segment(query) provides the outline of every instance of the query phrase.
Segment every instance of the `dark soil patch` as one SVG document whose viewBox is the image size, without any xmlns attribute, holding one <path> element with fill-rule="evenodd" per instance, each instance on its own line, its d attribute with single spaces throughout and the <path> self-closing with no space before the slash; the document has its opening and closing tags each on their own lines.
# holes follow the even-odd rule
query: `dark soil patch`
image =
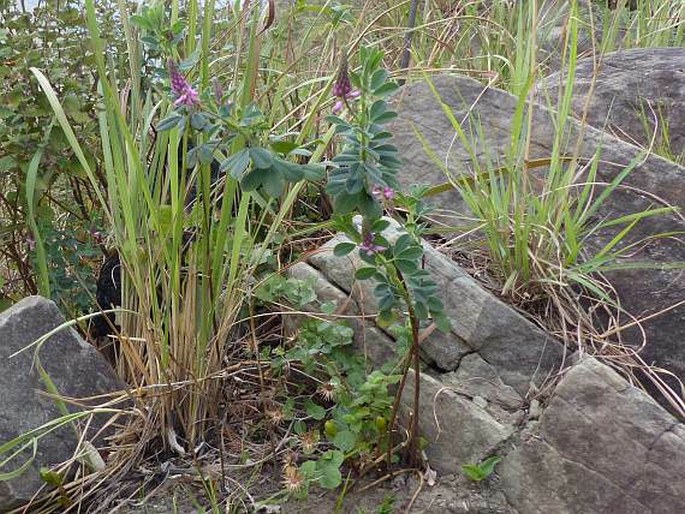
<svg viewBox="0 0 685 514">
<path fill-rule="evenodd" d="M 434 486 L 429 486 L 425 480 L 421 482 L 416 474 L 404 473 L 376 484 L 378 477 L 366 478 L 353 486 L 343 495 L 342 490 L 329 491 L 313 488 L 306 499 L 301 500 L 291 499 L 284 502 L 275 501 L 267 506 L 260 503 L 272 495 L 280 486 L 275 476 L 266 474 L 257 479 L 250 491 L 256 505 L 264 505 L 256 508 L 245 498 L 233 502 L 227 511 L 225 502 L 221 504 L 220 512 L 244 512 L 294 514 L 312 513 L 321 514 L 335 513 L 348 514 L 432 513 L 436 514 L 451 513 L 509 514 L 516 513 L 508 504 L 505 497 L 496 487 L 497 476 L 477 484 L 460 475 L 448 475 L 437 478 Z M 117 511 L 126 514 L 150 514 L 183 513 L 192 514 L 212 511 L 197 485 L 192 488 L 173 481 L 166 484 L 157 494 L 134 506 L 128 506 Z"/>
</svg>

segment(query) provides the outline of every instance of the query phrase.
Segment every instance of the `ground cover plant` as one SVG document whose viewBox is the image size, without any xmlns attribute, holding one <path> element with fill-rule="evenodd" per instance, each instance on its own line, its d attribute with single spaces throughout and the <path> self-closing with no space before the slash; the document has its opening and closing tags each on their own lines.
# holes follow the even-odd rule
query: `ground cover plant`
<svg viewBox="0 0 685 514">
<path fill-rule="evenodd" d="M 286 7 L 274 2 L 118 2 L 112 5 L 86 0 L 83 7 L 24 14 L 3 3 L 2 58 L 8 63 L 3 91 L 0 164 L 3 174 L 0 299 L 14 300 L 35 291 L 57 300 L 76 319 L 95 303 L 88 276 L 101 244 L 120 258 L 122 299 L 114 340 L 117 370 L 133 388 L 137 409 L 123 417 L 105 469 L 87 462 L 68 482 L 59 467 L 45 481 L 61 485 L 48 494 L 35 512 L 60 512 L 86 505 L 106 511 L 118 502 L 140 499 L 164 473 L 161 465 L 190 468 L 198 479 L 192 493 L 203 506 L 234 512 L 256 508 L 251 486 L 261 472 L 273 477 L 265 503 L 305 497 L 312 486 L 346 491 L 355 477 L 380 468 L 422 467 L 416 415 L 411 421 L 406 440 L 397 435 L 398 398 L 410 367 L 419 372 L 418 333 L 431 323 L 446 328 L 434 283 L 421 266 L 427 187 L 401 192 L 394 177 L 400 163 L 385 124 L 395 116 L 388 98 L 398 88 L 392 78 L 410 80 L 440 71 L 468 73 L 521 98 L 507 176 L 525 181 L 527 97 L 535 75 L 547 65 L 537 61 L 537 41 L 543 37 L 535 2 L 368 2 L 349 6 L 334 2 L 296 2 Z M 557 282 L 575 281 L 608 301 L 610 297 L 595 278 L 615 248 L 609 248 L 593 262 L 581 256 L 579 240 L 594 199 L 581 185 L 579 199 L 568 194 L 580 164 L 569 164 L 560 150 L 571 95 L 568 88 L 558 103 L 560 127 L 546 192 L 541 198 L 520 182 L 501 183 L 500 164 L 479 162 L 481 183 L 459 183 L 470 208 L 480 216 L 495 276 L 508 296 L 543 295 L 562 306 L 557 312 L 578 320 L 575 298 Z M 376 281 L 381 323 L 393 327 L 403 358 L 372 372 L 352 350 L 352 328 L 316 298 L 310 284 L 284 277 L 285 268 L 335 231 L 344 231 L 350 241 L 335 248 L 338 255 L 356 251 L 365 263 L 355 278 Z M 595 24 L 605 33 L 597 52 L 632 46 L 681 45 L 685 39 L 684 6 L 675 2 L 641 3 L 636 10 L 599 8 L 596 19 L 575 4 L 568 15 L 565 66 L 573 71 L 579 30 Z M 317 303 L 321 314 L 306 320 L 289 340 L 282 321 Z M 400 218 L 407 233 L 393 241 L 383 236 L 384 214 Z M 32 23 L 46 23 L 43 47 L 28 33 Z M 626 227 L 664 211 L 655 210 L 614 222 Z M 540 252 L 531 256 L 529 240 L 552 234 Z M 133 477 L 143 462 L 156 470 L 146 482 Z M 503 223 L 513 230 L 515 244 L 501 238 Z M 591 162 L 585 183 L 592 184 L 597 162 Z M 16 77 L 32 91 L 31 96 L 18 92 Z M 4 452 L 27 442 L 26 438 L 1 447 Z M 122 499 L 118 491 L 122 482 L 132 486 Z M 414 25 L 409 48 L 406 25 Z"/>
</svg>

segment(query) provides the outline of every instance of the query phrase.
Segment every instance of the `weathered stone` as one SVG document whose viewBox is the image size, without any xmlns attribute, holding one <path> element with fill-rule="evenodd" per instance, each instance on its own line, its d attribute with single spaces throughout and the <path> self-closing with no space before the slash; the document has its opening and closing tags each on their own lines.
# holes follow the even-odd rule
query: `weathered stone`
<svg viewBox="0 0 685 514">
<path fill-rule="evenodd" d="M 558 70 L 561 66 L 563 52 L 566 41 L 571 6 L 569 1 L 543 0 L 539 6 L 536 36 L 538 40 L 538 51 L 537 60 L 548 70 Z M 588 0 L 581 0 L 578 4 L 578 31 L 577 54 L 582 55 L 587 54 L 600 45 L 602 38 L 601 15 L 601 7 L 594 5 L 592 11 L 593 26 L 590 21 L 591 17 L 590 7 L 593 3 Z"/>
<path fill-rule="evenodd" d="M 46 390 L 33 361 L 35 349 L 30 349 L 10 358 L 12 354 L 21 350 L 66 321 L 54 303 L 41 297 L 35 296 L 25 299 L 0 314 L 0 388 L 3 400 L 0 404 L 0 444 L 8 442 L 14 438 L 61 416 L 55 401 L 43 394 Z M 83 398 L 121 390 L 126 387 L 116 376 L 113 370 L 95 348 L 84 342 L 72 328 L 66 328 L 51 336 L 43 345 L 39 353 L 40 362 L 60 394 L 73 398 Z M 20 477 L 7 481 L 0 481 L 0 512 L 30 500 L 43 484 L 38 471 L 43 466 L 49 467 L 71 459 L 77 447 L 77 441 L 73 425 L 67 425 L 42 437 L 38 442 L 35 458 Z M 14 459 L 0 471 L 4 473 L 14 470 L 30 459 L 31 453 L 27 451 Z M 85 438 L 91 441 L 96 431 L 102 428 L 105 418 L 99 414 L 94 419 Z M 8 457 L 14 450 L 0 456 L 0 460 Z M 80 410 L 69 405 L 72 412 Z"/>
<path fill-rule="evenodd" d="M 685 427 L 640 390 L 630 385 L 610 368 L 588 357 L 572 368 L 558 385 L 538 424 L 533 424 L 521 443 L 508 453 L 497 468 L 502 489 L 511 505 L 522 513 L 582 513 L 613 512 L 641 514 L 647 512 L 669 514 L 682 511 L 685 485 Z"/>
<path fill-rule="evenodd" d="M 513 428 L 499 422 L 485 410 L 469 399 L 456 393 L 449 387 L 425 374 L 421 374 L 419 425 L 421 434 L 431 442 L 425 450 L 431 467 L 441 473 L 449 473 L 460 472 L 461 466 L 465 464 L 477 463 L 489 455 L 513 433 Z M 402 399 L 405 408 L 409 411 L 413 408 L 414 386 L 414 373 L 410 370 Z"/>
<path fill-rule="evenodd" d="M 377 303 L 373 292 L 374 284 L 371 280 L 359 281 L 355 279 L 355 271 L 364 264 L 355 251 L 341 258 L 333 255 L 333 250 L 338 243 L 350 241 L 342 234 L 338 234 L 310 256 L 308 262 L 318 270 L 330 281 L 342 290 L 352 296 L 356 302 L 361 314 L 372 316 L 378 313 Z"/>
<path fill-rule="evenodd" d="M 574 115 L 596 128 L 609 131 L 618 138 L 648 148 L 654 140 L 654 148 L 667 148 L 675 158 L 685 158 L 685 48 L 637 48 L 603 55 L 600 59 L 590 58 L 582 59 L 577 63 L 573 85 L 572 108 Z M 556 100 L 561 83 L 565 87 L 566 79 L 557 72 L 540 81 L 538 88 L 538 96 L 543 104 L 545 95 Z"/>
<path fill-rule="evenodd" d="M 507 411 L 513 411 L 523 408 L 524 398 L 513 388 L 504 383 L 494 367 L 486 361 L 477 353 L 471 353 L 462 359 L 456 371 L 442 374 L 441 379 L 445 384 L 455 388 L 458 392 L 472 396 L 478 395 Z"/>
<path fill-rule="evenodd" d="M 425 258 L 425 265 L 436 282 L 445 304 L 445 312 L 452 325 L 452 332 L 471 349 L 476 352 L 496 370 L 503 383 L 512 387 L 520 394 L 525 395 L 532 384 L 540 384 L 552 372 L 557 370 L 565 350 L 560 343 L 527 320 L 522 315 L 481 287 L 451 260 L 433 249 L 428 249 Z M 424 352 L 429 353 L 432 347 L 426 340 Z M 450 370 L 436 360 L 437 366 L 446 371 Z"/>
<path fill-rule="evenodd" d="M 456 369 L 464 355 L 476 352 L 496 370 L 502 381 L 524 396 L 532 384 L 540 384 L 561 362 L 564 350 L 561 344 L 543 332 L 513 309 L 482 288 L 452 261 L 438 252 L 429 245 L 425 245 L 425 266 L 438 286 L 452 330 L 448 335 L 435 330 L 421 345 L 422 354 L 428 362 L 440 370 L 449 371 Z M 338 236 L 323 246 L 309 258 L 309 262 L 331 281 L 351 295 L 363 309 L 365 316 L 377 313 L 372 281 L 354 281 L 354 271 L 362 261 L 353 253 L 343 257 L 333 256 L 333 249 L 342 239 Z M 383 235 L 390 240 L 398 236 L 400 228 L 394 221 Z"/>
<path fill-rule="evenodd" d="M 345 310 L 346 304 L 352 301 L 351 297 L 327 280 L 325 276 L 305 262 L 297 262 L 288 268 L 288 275 L 296 279 L 312 282 L 314 290 L 316 294 L 317 300 L 314 304 L 305 306 L 305 308 L 310 308 L 316 312 L 320 312 L 320 305 L 326 302 L 333 302 L 336 306 L 336 310 Z"/>
<path fill-rule="evenodd" d="M 411 84 L 399 92 L 395 100 L 399 115 L 390 127 L 404 164 L 398 179 L 405 185 L 416 183 L 440 184 L 446 181 L 445 173 L 434 161 L 446 163 L 449 170 L 456 175 L 472 173 L 477 165 L 487 169 L 486 162 L 499 167 L 511 143 L 512 125 L 517 99 L 508 93 L 484 86 L 473 79 L 446 75 L 433 78 L 433 84 L 440 98 L 440 103 L 427 83 Z M 608 183 L 634 159 L 638 159 L 636 167 L 624 181 L 625 187 L 609 196 L 597 216 L 617 217 L 642 211 L 663 201 L 677 207 L 685 207 L 685 169 L 655 155 L 640 157 L 638 148 L 588 126 L 583 127 L 571 118 L 566 131 L 568 144 L 561 152 L 590 160 L 601 146 L 601 160 L 597 180 Z M 654 234 L 677 233 L 685 230 L 685 222 L 677 214 L 646 218 L 636 225 L 625 240 L 626 245 L 645 239 L 645 244 L 638 246 L 619 263 L 650 262 L 656 269 L 620 270 L 608 274 L 625 310 L 636 316 L 646 316 L 672 306 L 685 298 L 685 283 L 678 269 L 664 269 L 665 265 L 675 262 L 685 262 L 685 241 L 681 238 L 652 238 Z M 685 326 L 685 304 L 643 323 L 648 343 L 643 353 L 645 360 L 668 369 L 681 378 L 685 378 Z M 552 113 L 544 107 L 534 107 L 532 114 L 529 159 L 546 158 L 552 154 L 556 130 Z M 453 191 L 435 197 L 434 201 L 455 224 L 459 214 L 468 211 L 459 195 Z M 497 308 L 488 301 L 484 304 L 475 303 L 472 308 L 489 314 L 478 319 L 471 332 L 488 332 L 488 324 L 499 324 Z M 585 243 L 590 254 L 610 241 L 623 226 L 593 234 Z M 450 121 L 442 110 L 445 106 L 450 108 L 469 139 L 473 154 L 461 144 Z M 641 344 L 638 332 L 625 332 L 623 342 Z M 453 300 L 457 310 L 470 301 L 467 295 Z M 633 320 L 626 316 L 621 323 Z M 422 134 L 423 140 L 416 135 L 416 130 Z M 453 278 L 464 283 L 465 278 Z M 582 133 L 581 144 L 576 142 Z"/>
</svg>

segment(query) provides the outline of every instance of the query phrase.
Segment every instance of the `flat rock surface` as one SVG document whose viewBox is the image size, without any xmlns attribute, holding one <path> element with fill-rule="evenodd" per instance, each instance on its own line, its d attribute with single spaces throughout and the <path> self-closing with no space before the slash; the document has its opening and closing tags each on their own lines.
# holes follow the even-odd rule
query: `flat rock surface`
<svg viewBox="0 0 685 514">
<path fill-rule="evenodd" d="M 644 393 L 630 385 L 611 369 L 592 358 L 586 358 L 569 370 L 557 387 L 539 422 L 523 433 L 521 442 L 508 453 L 498 467 L 502 488 L 510 504 L 517 510 L 526 514 L 543 513 L 655 513 L 672 514 L 683 511 L 685 494 L 685 428 Z"/>
<path fill-rule="evenodd" d="M 502 165 L 511 141 L 512 125 L 517 99 L 512 95 L 464 77 L 443 75 L 433 78 L 435 93 L 427 83 L 417 83 L 406 86 L 396 95 L 395 104 L 400 116 L 389 126 L 404 163 L 398 179 L 406 186 L 416 183 L 440 184 L 447 180 L 441 162 L 455 176 L 472 172 Z M 623 183 L 628 187 L 609 195 L 597 216 L 617 217 L 668 204 L 681 208 L 685 206 L 685 168 L 655 155 L 642 156 L 638 148 L 590 126 L 582 126 L 571 118 L 566 129 L 567 143 L 561 152 L 589 160 L 601 146 L 598 180 L 609 183 L 635 158 L 638 163 Z M 685 300 L 685 283 L 680 269 L 631 269 L 611 272 L 608 276 L 617 292 L 623 308 L 634 316 L 646 317 Z M 685 241 L 682 237 L 650 238 L 654 234 L 685 231 L 685 220 L 676 214 L 647 218 L 637 224 L 624 244 L 648 239 L 622 260 L 621 264 L 648 262 L 655 267 L 685 261 Z M 685 304 L 642 323 L 648 343 L 642 354 L 646 361 L 668 369 L 681 379 L 685 379 Z M 551 112 L 543 107 L 533 107 L 529 159 L 547 158 L 552 155 L 556 128 Z M 451 224 L 458 224 L 468 210 L 457 192 L 453 191 L 434 197 L 434 201 Z M 617 231 L 607 230 L 587 238 L 586 249 L 590 254 L 612 240 Z M 468 138 L 470 150 L 461 143 L 451 122 L 444 112 L 448 107 Z M 638 331 L 628 331 L 623 334 L 625 343 L 639 345 L 643 341 Z M 628 315 L 621 323 L 633 321 Z"/>
<path fill-rule="evenodd" d="M 460 465 L 479 462 L 491 454 L 511 436 L 515 430 L 513 426 L 499 421 L 470 398 L 462 395 L 433 377 L 422 374 L 420 386 L 420 400 L 419 427 L 422 435 L 429 443 L 425 451 L 431 467 L 442 474 L 453 473 L 460 470 Z M 406 409 L 411 410 L 414 395 L 415 375 L 410 371 L 402 398 Z"/>
<path fill-rule="evenodd" d="M 0 444 L 7 442 L 20 435 L 62 416 L 55 402 L 44 394 L 46 388 L 41 379 L 34 363 L 34 349 L 30 349 L 10 358 L 12 354 L 26 347 L 65 322 L 64 318 L 54 303 L 41 297 L 36 296 L 26 298 L 0 314 L 0 388 L 3 400 L 0 404 Z M 73 398 L 82 398 L 124 389 L 124 385 L 119 381 L 110 366 L 94 347 L 84 342 L 73 329 L 67 328 L 51 336 L 45 343 L 39 353 L 40 362 L 61 395 Z M 78 442 L 73 427 L 67 425 L 39 439 L 35 458 L 21 477 L 8 481 L 0 481 L 0 512 L 9 507 L 28 501 L 43 484 L 38 471 L 43 466 L 50 467 L 72 458 Z M 30 453 L 25 452 L 19 457 L 0 470 L 6 472 L 16 469 L 30 458 Z M 104 420 L 100 417 L 96 417 L 86 438 L 91 439 Z"/>
<path fill-rule="evenodd" d="M 674 157 L 685 160 L 685 48 L 652 48 L 625 50 L 607 54 L 598 59 L 586 58 L 578 61 L 574 77 L 572 103 L 573 113 L 579 119 L 584 119 L 593 127 L 608 131 L 620 139 L 646 147 L 654 144 L 654 148 L 668 150 Z M 561 84 L 565 86 L 565 77 L 555 73 L 539 81 L 538 92 L 542 103 L 546 95 L 556 100 Z"/>
</svg>

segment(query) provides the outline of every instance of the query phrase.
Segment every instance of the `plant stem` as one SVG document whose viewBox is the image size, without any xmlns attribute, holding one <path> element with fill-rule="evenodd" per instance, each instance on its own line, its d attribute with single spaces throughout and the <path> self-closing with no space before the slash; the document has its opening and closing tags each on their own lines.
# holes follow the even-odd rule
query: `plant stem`
<svg viewBox="0 0 685 514">
<path fill-rule="evenodd" d="M 412 304 L 410 295 L 401 272 L 395 268 L 396 278 L 400 284 L 401 295 L 407 306 L 412 339 L 409 351 L 404 357 L 405 361 L 403 365 L 402 376 L 393 404 L 391 417 L 388 426 L 388 430 L 392 430 L 398 413 L 409 370 L 413 363 L 415 378 L 413 410 L 411 414 L 408 448 L 408 462 L 413 467 L 419 467 L 421 461 L 419 456 L 418 437 L 418 412 L 420 400 L 420 361 L 419 348 L 420 342 L 419 321 Z M 387 465 L 390 466 L 392 454 L 392 445 L 389 440 L 387 455 Z"/>
<path fill-rule="evenodd" d="M 419 425 L 418 421 L 419 417 L 420 389 L 420 379 L 419 330 L 419 325 L 418 320 L 412 311 L 410 313 L 410 321 L 412 333 L 412 338 L 411 355 L 413 359 L 415 384 L 414 393 L 414 402 L 410 428 L 409 453 L 409 462 L 412 467 L 419 468 L 421 461 L 419 453 Z"/>
</svg>

